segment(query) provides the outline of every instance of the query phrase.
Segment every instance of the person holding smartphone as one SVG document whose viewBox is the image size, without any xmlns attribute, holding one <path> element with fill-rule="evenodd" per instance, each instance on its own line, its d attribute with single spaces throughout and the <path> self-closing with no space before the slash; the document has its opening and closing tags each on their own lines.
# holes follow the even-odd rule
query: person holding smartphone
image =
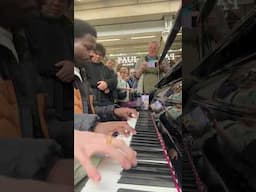
<svg viewBox="0 0 256 192">
<path fill-rule="evenodd" d="M 158 58 L 159 43 L 156 41 L 151 41 L 148 45 L 148 54 L 144 57 L 143 61 L 138 63 L 135 68 L 136 68 L 136 77 L 139 82 L 138 83 L 138 88 L 139 92 L 147 94 L 154 90 L 154 85 L 158 82 L 161 71 L 160 67 L 158 67 L 158 62 L 159 56 Z"/>
</svg>

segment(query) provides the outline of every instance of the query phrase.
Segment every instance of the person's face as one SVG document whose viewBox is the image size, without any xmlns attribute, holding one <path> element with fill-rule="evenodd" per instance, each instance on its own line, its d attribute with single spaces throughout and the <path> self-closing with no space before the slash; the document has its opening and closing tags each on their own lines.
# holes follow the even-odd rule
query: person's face
<svg viewBox="0 0 256 192">
<path fill-rule="evenodd" d="M 1 0 L 0 3 L 0 25 L 7 27 L 21 26 L 27 22 L 27 21 L 35 16 L 39 16 L 39 0 Z"/>
<path fill-rule="evenodd" d="M 107 67 L 111 69 L 114 69 L 115 67 L 115 63 L 112 61 L 108 61 L 106 64 Z"/>
<path fill-rule="evenodd" d="M 86 35 L 80 38 L 76 38 L 74 44 L 74 55 L 76 60 L 83 61 L 88 61 L 93 56 L 93 52 L 95 48 L 96 44 L 96 38 L 93 36 L 89 34 Z"/>
<path fill-rule="evenodd" d="M 120 73 L 120 77 L 124 80 L 126 80 L 128 76 L 128 74 L 127 70 L 121 70 Z"/>
<path fill-rule="evenodd" d="M 103 54 L 99 51 L 98 52 L 97 50 L 93 52 L 92 57 L 92 61 L 95 63 L 100 63 L 103 58 Z"/>
<path fill-rule="evenodd" d="M 136 73 L 134 69 L 130 69 L 130 75 L 129 73 L 130 77 L 134 77 Z"/>
<path fill-rule="evenodd" d="M 155 43 L 150 43 L 148 47 L 148 52 L 150 57 L 151 55 L 153 57 L 157 55 L 158 49 L 158 45 Z"/>
<path fill-rule="evenodd" d="M 65 14 L 66 11 L 68 7 L 68 1 L 66 0 L 45 0 L 45 2 L 43 6 L 42 5 L 42 10 L 41 10 L 44 15 L 51 17 L 59 17 Z"/>
</svg>

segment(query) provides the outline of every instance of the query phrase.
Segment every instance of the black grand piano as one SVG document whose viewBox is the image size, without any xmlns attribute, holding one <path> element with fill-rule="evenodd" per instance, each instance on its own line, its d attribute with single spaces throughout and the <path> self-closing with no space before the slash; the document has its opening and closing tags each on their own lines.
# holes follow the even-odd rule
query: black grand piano
<svg viewBox="0 0 256 192">
<path fill-rule="evenodd" d="M 256 13 L 255 6 L 251 5 L 247 10 L 235 23 L 234 20 L 230 31 L 210 48 L 205 46 L 206 41 L 201 40 L 207 36 L 202 34 L 198 46 L 199 54 L 199 62 L 196 68 L 192 71 L 191 86 L 183 90 L 187 97 L 183 104 L 184 106 L 182 124 L 183 122 L 183 139 L 190 140 L 190 149 L 195 167 L 201 178 L 207 191 L 218 192 L 239 192 L 243 191 L 250 192 L 256 191 L 256 168 L 255 164 L 256 160 L 256 123 L 255 119 L 256 115 L 256 48 L 255 44 L 256 24 Z M 216 1 L 205 1 L 199 14 L 198 25 L 200 25 L 201 32 L 207 33 L 205 21 L 209 15 L 212 15 L 212 11 L 220 8 Z M 239 11 L 230 10 L 234 14 Z M 183 67 L 190 64 L 186 62 Z M 225 14 L 230 14 L 227 10 Z"/>
</svg>

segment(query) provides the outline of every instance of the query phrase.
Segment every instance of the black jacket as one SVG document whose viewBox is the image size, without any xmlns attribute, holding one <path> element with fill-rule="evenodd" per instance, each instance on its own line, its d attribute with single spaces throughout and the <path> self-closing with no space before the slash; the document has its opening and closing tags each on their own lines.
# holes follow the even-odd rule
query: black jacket
<svg viewBox="0 0 256 192">
<path fill-rule="evenodd" d="M 60 80 L 56 77 L 56 74 L 59 69 L 55 67 L 55 64 L 63 60 L 73 60 L 73 25 L 66 17 L 62 17 L 57 19 L 49 18 L 42 16 L 33 21 L 27 26 L 26 30 L 26 34 L 29 40 L 33 56 L 33 59 L 37 67 L 37 69 L 43 80 L 44 84 L 45 91 L 48 95 L 47 104 L 47 114 L 48 118 L 58 119 L 66 121 L 73 120 L 73 87 L 72 83 L 65 83 Z"/>
<path fill-rule="evenodd" d="M 94 105 L 97 106 L 103 106 L 110 105 L 114 104 L 113 92 L 116 88 L 117 84 L 117 77 L 115 73 L 109 69 L 102 63 L 87 63 L 89 64 L 85 64 L 84 66 L 86 73 L 87 79 L 90 85 L 90 87 L 94 96 Z M 97 82 L 102 80 L 107 82 L 110 93 L 106 94 L 98 89 L 97 88 Z"/>
</svg>

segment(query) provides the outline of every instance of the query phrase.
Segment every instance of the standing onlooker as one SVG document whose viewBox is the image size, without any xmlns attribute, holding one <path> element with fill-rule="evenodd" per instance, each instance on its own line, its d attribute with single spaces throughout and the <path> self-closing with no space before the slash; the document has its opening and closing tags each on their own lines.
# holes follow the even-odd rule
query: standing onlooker
<svg viewBox="0 0 256 192">
<path fill-rule="evenodd" d="M 106 65 L 109 69 L 114 71 L 116 66 L 116 61 L 113 59 L 109 59 L 106 63 Z"/>
<path fill-rule="evenodd" d="M 129 75 L 129 77 L 127 81 L 129 85 L 132 90 L 130 95 L 130 99 L 131 101 L 135 101 L 137 96 L 137 90 L 138 82 L 136 78 L 136 72 L 134 68 L 130 68 Z"/>
<path fill-rule="evenodd" d="M 96 108 L 95 108 L 97 111 L 97 106 L 103 106 L 112 105 L 114 101 L 113 95 L 113 91 L 116 89 L 117 83 L 117 77 L 113 70 L 111 70 L 107 67 L 104 65 L 102 61 L 105 56 L 106 51 L 103 45 L 98 43 L 96 43 L 96 47 L 92 54 L 91 62 L 85 63 L 82 65 L 84 66 L 86 71 L 87 81 L 89 82 L 92 93 L 94 97 L 94 104 Z"/>
<path fill-rule="evenodd" d="M 41 16 L 36 19 L 32 20 L 26 29 L 26 34 L 30 42 L 30 46 L 32 50 L 34 62 L 43 81 L 46 93 L 47 93 L 47 107 L 46 114 L 50 137 L 55 139 L 62 145 L 63 149 L 68 155 L 73 156 L 73 116 L 74 112 L 73 105 L 73 86 L 72 82 L 74 77 L 74 67 L 73 56 L 74 52 L 73 37 L 73 24 L 65 15 L 71 2 L 70 0 L 44 0 L 41 10 Z"/>
<path fill-rule="evenodd" d="M 131 88 L 136 89 L 137 87 L 137 85 L 136 72 L 134 68 L 130 68 L 129 75 L 129 77 L 127 81 L 130 87 Z"/>
<path fill-rule="evenodd" d="M 124 104 L 128 102 L 129 102 L 129 91 L 131 90 L 127 81 L 128 77 L 128 71 L 127 67 L 121 67 L 119 71 L 120 74 L 118 78 L 118 82 L 117 86 L 118 92 L 118 101 L 121 106 L 124 106 L 121 104 Z"/>
<path fill-rule="evenodd" d="M 144 62 L 139 62 L 137 66 L 136 64 L 136 77 L 139 81 L 138 84 L 138 88 L 140 92 L 148 94 L 154 89 L 154 85 L 156 84 L 159 79 L 160 71 L 158 65 L 158 60 L 159 58 L 157 54 L 158 53 L 159 45 L 157 41 L 153 41 L 149 43 L 148 48 L 148 55 L 146 55 L 143 61 Z"/>
</svg>

